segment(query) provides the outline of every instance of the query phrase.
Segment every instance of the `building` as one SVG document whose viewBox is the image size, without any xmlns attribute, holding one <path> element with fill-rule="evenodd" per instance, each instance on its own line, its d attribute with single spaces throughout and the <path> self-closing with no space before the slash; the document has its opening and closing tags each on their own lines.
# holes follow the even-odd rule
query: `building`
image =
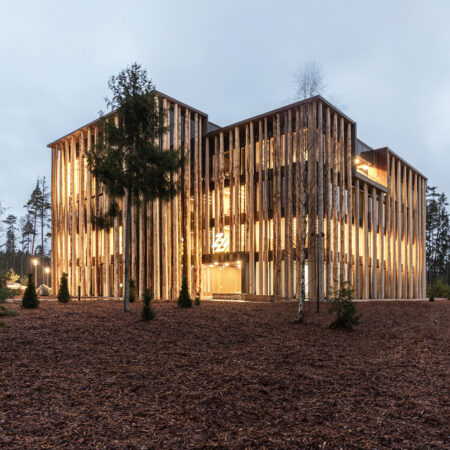
<svg viewBox="0 0 450 450">
<path fill-rule="evenodd" d="M 162 140 L 162 148 L 179 147 L 186 157 L 183 169 L 184 183 L 178 195 L 171 201 L 156 201 L 132 207 L 131 277 L 135 280 L 140 294 L 146 286 L 152 289 L 156 298 L 177 298 L 184 264 L 189 266 L 187 271 L 191 294 L 199 292 L 202 297 L 278 299 L 294 298 L 299 285 L 303 229 L 305 231 L 306 279 L 308 298 L 321 298 L 336 287 L 339 280 L 348 280 L 354 288 L 356 298 L 425 298 L 425 200 L 426 178 L 389 148 L 374 149 L 357 139 L 357 124 L 321 97 L 317 96 L 222 128 L 208 121 L 209 115 L 158 92 L 170 129 Z M 68 273 L 71 292 L 76 294 L 79 285 L 83 296 L 120 296 L 122 292 L 123 268 L 123 219 L 117 216 L 111 229 L 100 230 L 92 222 L 92 217 L 107 208 L 110 200 L 107 194 L 86 168 L 85 151 L 97 138 L 97 120 L 49 144 L 52 151 L 52 279 L 55 286 L 63 272 Z"/>
</svg>

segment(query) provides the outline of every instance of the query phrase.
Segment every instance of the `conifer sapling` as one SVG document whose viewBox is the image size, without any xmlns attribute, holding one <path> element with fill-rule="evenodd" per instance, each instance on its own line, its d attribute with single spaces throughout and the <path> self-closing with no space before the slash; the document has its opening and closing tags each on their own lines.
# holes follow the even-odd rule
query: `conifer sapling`
<svg viewBox="0 0 450 450">
<path fill-rule="evenodd" d="M 185 308 L 192 307 L 192 301 L 189 294 L 187 278 L 186 276 L 183 276 L 181 289 L 178 300 L 178 306 L 182 308 Z"/>
<path fill-rule="evenodd" d="M 156 314 L 155 310 L 152 308 L 151 303 L 153 296 L 149 289 L 146 289 L 143 294 L 143 300 L 142 298 L 143 306 L 141 313 L 141 316 L 142 320 L 147 321 L 152 320 L 155 318 Z"/>
<path fill-rule="evenodd" d="M 22 303 L 22 307 L 24 308 L 31 309 L 36 308 L 39 306 L 39 302 L 36 290 L 33 279 L 33 275 L 29 273 L 28 278 L 28 284 L 23 296 Z"/>
<path fill-rule="evenodd" d="M 69 302 L 70 298 L 70 294 L 68 288 L 68 283 L 67 274 L 63 273 L 61 277 L 59 291 L 57 296 L 58 302 L 65 303 Z"/>
<path fill-rule="evenodd" d="M 134 303 L 136 301 L 137 295 L 136 284 L 134 280 L 130 278 L 129 283 L 129 301 L 130 303 Z"/>
</svg>

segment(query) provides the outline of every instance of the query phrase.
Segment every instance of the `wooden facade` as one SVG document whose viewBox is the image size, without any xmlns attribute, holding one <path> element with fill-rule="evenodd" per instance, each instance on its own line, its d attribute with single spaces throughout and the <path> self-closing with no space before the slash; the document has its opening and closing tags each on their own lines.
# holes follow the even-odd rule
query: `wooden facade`
<svg viewBox="0 0 450 450">
<path fill-rule="evenodd" d="M 132 208 L 130 276 L 135 280 L 139 296 L 148 286 L 157 298 L 174 299 L 180 288 L 183 268 L 187 269 L 189 287 L 192 294 L 199 293 L 202 297 L 242 295 L 279 300 L 295 298 L 300 287 L 300 261 L 302 234 L 306 234 L 307 274 L 307 298 L 322 299 L 342 281 L 349 281 L 357 298 L 425 298 L 425 200 L 426 178 L 388 148 L 372 149 L 357 139 L 356 124 L 319 96 L 222 128 L 210 123 L 207 115 L 160 93 L 161 107 L 165 109 L 168 131 L 161 139 L 162 149 L 179 148 L 185 158 L 183 168 L 170 176 L 181 183 L 180 192 L 170 201 L 157 201 L 128 205 L 120 199 L 121 213 L 109 229 L 99 229 L 91 219 L 107 210 L 110 200 L 106 192 L 90 173 L 86 164 L 85 151 L 99 139 L 96 121 L 50 144 L 52 151 L 52 280 L 55 287 L 63 272 L 68 273 L 70 293 L 75 294 L 80 286 L 82 296 L 122 296 L 124 232 L 126 208 Z"/>
</svg>

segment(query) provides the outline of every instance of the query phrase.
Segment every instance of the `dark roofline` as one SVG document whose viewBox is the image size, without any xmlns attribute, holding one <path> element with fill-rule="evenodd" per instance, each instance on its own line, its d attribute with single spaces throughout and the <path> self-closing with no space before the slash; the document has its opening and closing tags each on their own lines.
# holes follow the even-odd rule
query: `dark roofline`
<svg viewBox="0 0 450 450">
<path fill-rule="evenodd" d="M 251 121 L 255 121 L 263 118 L 267 116 L 271 116 L 283 111 L 287 109 L 293 108 L 312 101 L 319 100 L 336 112 L 342 117 L 350 122 L 354 125 L 357 123 L 351 119 L 334 106 L 320 95 L 317 95 L 312 97 L 295 102 L 255 116 L 239 121 L 210 132 L 209 134 L 214 134 L 221 131 L 226 131 L 237 126 L 239 126 Z"/>
<path fill-rule="evenodd" d="M 155 89 L 156 94 L 170 101 L 178 104 L 179 106 L 187 108 L 194 112 L 195 112 L 201 115 L 205 118 L 209 118 L 207 114 L 203 112 L 169 96 Z M 72 135 L 77 133 L 83 129 L 92 126 L 100 120 L 100 117 L 96 119 L 55 140 L 48 144 L 47 147 L 50 148 L 58 142 Z M 102 116 L 103 119 L 113 114 L 118 110 L 113 110 Z"/>
</svg>

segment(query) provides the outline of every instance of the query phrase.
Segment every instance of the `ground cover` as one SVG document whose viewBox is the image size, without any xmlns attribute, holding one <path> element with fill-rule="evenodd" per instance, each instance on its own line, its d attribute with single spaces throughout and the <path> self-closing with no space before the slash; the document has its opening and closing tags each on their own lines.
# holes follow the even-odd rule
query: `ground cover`
<svg viewBox="0 0 450 450">
<path fill-rule="evenodd" d="M 67 305 L 43 301 L 38 310 L 22 311 L 19 317 L 4 318 L 8 326 L 0 331 L 0 447 L 5 448 L 163 448 L 266 447 L 270 448 L 339 447 L 444 447 L 449 445 L 448 436 L 449 411 L 448 365 L 450 301 L 357 303 L 363 315 L 356 330 L 351 332 L 329 330 L 330 317 L 324 305 L 317 316 L 314 304 L 306 304 L 306 320 L 304 326 L 294 323 L 296 305 L 292 303 L 271 304 L 202 302 L 199 307 L 180 309 L 172 302 L 154 302 L 157 318 L 149 323 L 139 320 L 140 304 L 131 304 L 131 314 L 124 314 L 118 301 L 71 302 Z"/>
</svg>

